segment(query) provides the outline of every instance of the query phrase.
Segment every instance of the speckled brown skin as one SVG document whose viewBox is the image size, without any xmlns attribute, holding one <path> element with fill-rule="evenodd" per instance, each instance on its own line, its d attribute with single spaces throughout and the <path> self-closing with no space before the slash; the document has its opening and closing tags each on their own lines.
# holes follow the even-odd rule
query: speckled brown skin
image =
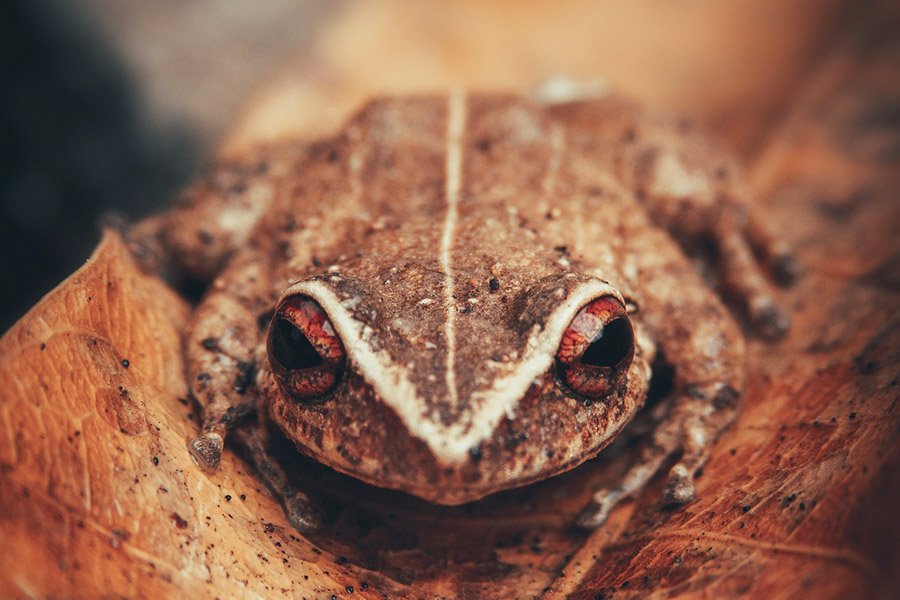
<svg viewBox="0 0 900 600">
<path fill-rule="evenodd" d="M 241 415 L 256 408 L 303 451 L 322 463 L 376 485 L 399 489 L 439 504 L 457 504 L 548 477 L 591 459 L 612 441 L 643 405 L 656 352 L 675 369 L 669 412 L 643 451 L 643 460 L 613 489 L 599 491 L 579 521 L 588 528 L 600 524 L 618 500 L 639 491 L 665 460 L 681 450 L 666 491 L 668 501 L 681 504 L 694 498 L 693 479 L 718 435 L 736 417 L 743 378 L 743 336 L 726 309 L 692 266 L 672 236 L 690 247 L 700 238 L 713 239 L 726 291 L 742 301 L 752 322 L 764 335 L 779 335 L 788 321 L 772 300 L 756 256 L 785 275 L 794 270 L 789 253 L 750 218 L 733 165 L 705 139 L 614 97 L 545 107 L 507 96 L 384 99 L 370 103 L 335 138 L 306 146 L 266 150 L 243 165 L 226 166 L 187 193 L 188 203 L 135 227 L 131 244 L 148 265 L 169 263 L 203 278 L 216 274 L 185 338 L 192 392 L 204 408 L 204 434 L 190 445 L 201 465 L 216 467 L 226 433 Z M 313 296 L 330 316 L 348 351 L 347 370 L 335 390 L 320 402 L 301 402 L 283 395 L 264 352 L 269 318 L 282 298 L 300 292 Z M 585 401 L 559 383 L 552 363 L 562 332 L 550 335 L 590 300 L 593 292 L 623 299 L 635 331 L 634 359 L 622 384 L 604 399 Z M 264 455 L 262 437 L 250 433 L 265 478 L 284 493 L 283 477 Z M 510 399 L 508 381 L 528 361 L 543 367 Z M 312 526 L 298 503 L 287 505 L 297 527 Z"/>
</svg>

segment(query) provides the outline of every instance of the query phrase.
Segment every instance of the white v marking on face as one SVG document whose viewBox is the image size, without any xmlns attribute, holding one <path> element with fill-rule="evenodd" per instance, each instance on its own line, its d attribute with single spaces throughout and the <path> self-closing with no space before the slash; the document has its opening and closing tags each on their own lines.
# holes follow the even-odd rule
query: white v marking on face
<svg viewBox="0 0 900 600">
<path fill-rule="evenodd" d="M 518 403 L 537 377 L 551 367 L 555 352 L 564 331 L 581 306 L 591 299 L 607 293 L 622 298 L 611 286 L 599 280 L 592 279 L 576 287 L 548 317 L 544 327 L 536 327 L 529 337 L 524 355 L 488 388 L 476 392 L 470 399 L 472 406 L 469 418 L 447 425 L 427 413 L 428 403 L 418 393 L 406 367 L 395 362 L 385 349 L 373 349 L 369 338 L 371 329 L 355 318 L 331 289 L 320 281 L 309 280 L 296 283 L 285 291 L 283 297 L 300 293 L 315 299 L 324 309 L 342 340 L 348 355 L 365 380 L 374 388 L 385 404 L 394 410 L 410 433 L 420 439 L 447 465 L 467 460 L 469 450 L 476 444 L 488 438 L 505 416 L 512 418 Z"/>
<path fill-rule="evenodd" d="M 462 140 L 466 117 L 465 96 L 460 92 L 452 92 L 448 98 L 448 117 L 446 133 L 446 152 L 445 195 L 447 206 L 440 251 L 440 262 L 445 278 L 444 292 L 447 315 L 445 323 L 445 331 L 447 346 L 445 379 L 447 388 L 448 399 L 453 406 L 457 406 L 459 402 L 455 369 L 456 347 L 456 335 L 455 326 L 456 312 L 452 265 L 452 248 L 458 217 L 458 206 L 462 181 Z"/>
</svg>

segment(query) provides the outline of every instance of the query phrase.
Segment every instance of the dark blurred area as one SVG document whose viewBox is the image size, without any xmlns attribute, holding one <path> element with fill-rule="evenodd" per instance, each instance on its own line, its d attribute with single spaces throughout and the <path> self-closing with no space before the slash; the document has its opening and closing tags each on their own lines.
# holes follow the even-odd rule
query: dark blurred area
<svg viewBox="0 0 900 600">
<path fill-rule="evenodd" d="M 437 89 L 451 83 L 479 89 L 530 89 L 561 74 L 589 81 L 601 76 L 616 89 L 646 100 L 650 106 L 687 115 L 720 134 L 745 158 L 764 144 L 765 123 L 779 119 L 781 107 L 832 28 L 841 22 L 842 3 L 810 0 L 720 3 L 710 0 L 670 3 L 648 0 L 628 4 L 571 0 L 562 8 L 553 3 L 473 0 L 458 3 L 342 0 L 62 0 L 7 0 L 0 9 L 3 87 L 0 93 L 0 276 L 6 284 L 0 299 L 0 333 L 4 331 L 42 296 L 82 264 L 98 241 L 100 216 L 112 210 L 131 220 L 163 207 L 177 189 L 201 169 L 213 151 L 252 112 L 251 137 L 285 132 L 320 133 L 329 130 L 370 94 L 390 90 Z M 547 28 L 566 35 L 546 35 Z"/>
<path fill-rule="evenodd" d="M 143 214 L 161 202 L 188 178 L 198 160 L 198 145 L 190 131 L 174 128 L 164 133 L 149 126 L 141 117 L 140 105 L 128 73 L 108 41 L 77 4 L 58 0 L 4 2 L 0 21 L 4 90 L 0 95 L 0 187 L 0 241 L 0 272 L 6 288 L 0 299 L 0 330 L 4 331 L 35 302 L 85 260 L 98 240 L 100 215 L 113 209 L 132 216 Z"/>
<path fill-rule="evenodd" d="M 0 99 L 0 271 L 4 286 L 0 301 L 0 333 L 4 332 L 39 299 L 83 263 L 99 240 L 101 218 L 111 210 L 132 220 L 159 208 L 199 169 L 254 85 L 280 66 L 280 60 L 297 52 L 323 17 L 338 4 L 315 0 L 274 0 L 260 5 L 229 0 L 162 0 L 148 4 L 140 0 L 7 0 L 0 8 L 3 83 Z"/>
</svg>

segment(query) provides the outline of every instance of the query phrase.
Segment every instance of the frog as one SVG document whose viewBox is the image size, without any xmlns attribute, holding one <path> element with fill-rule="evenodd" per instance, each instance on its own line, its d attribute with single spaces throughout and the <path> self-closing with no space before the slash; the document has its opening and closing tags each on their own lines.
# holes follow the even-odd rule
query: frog
<svg viewBox="0 0 900 600">
<path fill-rule="evenodd" d="M 551 478 L 598 456 L 642 412 L 653 377 L 664 368 L 672 379 L 634 464 L 616 483 L 596 490 L 575 521 L 588 530 L 603 525 L 616 505 L 639 494 L 666 467 L 663 502 L 677 506 L 695 500 L 695 481 L 719 438 L 741 412 L 747 337 L 777 340 L 790 328 L 789 314 L 776 301 L 776 287 L 794 280 L 801 271 L 788 245 L 775 236 L 759 213 L 737 160 L 696 126 L 617 94 L 544 100 L 514 94 L 453 92 L 372 99 L 329 138 L 270 143 L 212 166 L 210 172 L 188 186 L 170 209 L 135 223 L 126 234 L 134 256 L 149 270 L 189 277 L 206 285 L 184 335 L 186 377 L 203 414 L 200 430 L 185 443 L 199 467 L 214 473 L 230 436 L 239 440 L 260 477 L 281 501 L 289 522 L 300 532 L 322 527 L 321 513 L 274 457 L 270 447 L 273 429 L 317 463 L 377 487 L 398 490 L 437 505 L 455 506 Z"/>
</svg>

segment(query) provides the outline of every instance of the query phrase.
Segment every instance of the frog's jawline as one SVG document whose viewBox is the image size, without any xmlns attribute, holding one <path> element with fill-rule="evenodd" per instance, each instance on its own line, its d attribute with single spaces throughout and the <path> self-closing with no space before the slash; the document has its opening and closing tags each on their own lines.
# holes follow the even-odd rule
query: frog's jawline
<svg viewBox="0 0 900 600">
<path fill-rule="evenodd" d="M 470 484 L 455 488 L 443 484 L 439 486 L 425 485 L 414 489 L 405 481 L 398 481 L 393 485 L 388 481 L 349 470 L 343 465 L 327 460 L 320 454 L 304 447 L 298 443 L 293 446 L 305 456 L 318 463 L 343 475 L 380 489 L 401 492 L 433 504 L 445 506 L 458 506 L 478 501 L 497 493 L 523 488 L 568 472 L 595 458 L 613 442 L 631 420 L 622 423 L 620 428 L 610 432 L 609 437 L 594 450 L 574 456 L 571 460 L 560 464 L 552 469 L 542 471 L 526 477 L 501 481 L 490 486 L 480 487 Z"/>
<path fill-rule="evenodd" d="M 340 336 L 351 360 L 368 383 L 374 387 L 382 401 L 400 417 L 408 431 L 426 444 L 437 458 L 450 466 L 465 461 L 471 448 L 490 436 L 504 415 L 513 415 L 519 400 L 524 396 L 532 381 L 550 367 L 564 330 L 580 308 L 591 299 L 604 295 L 611 295 L 624 302 L 619 292 L 603 281 L 590 279 L 573 290 L 547 319 L 544 327 L 533 332 L 528 343 L 528 353 L 512 366 L 506 376 L 495 379 L 493 386 L 472 398 L 475 408 L 469 410 L 467 422 L 455 422 L 448 426 L 437 421 L 428 413 L 429 405 L 419 394 L 407 377 L 404 368 L 394 362 L 385 350 L 375 351 L 364 338 L 363 326 L 341 303 L 341 299 L 327 286 L 318 281 L 304 281 L 291 286 L 283 295 L 305 294 L 318 301 L 328 315 Z"/>
</svg>

